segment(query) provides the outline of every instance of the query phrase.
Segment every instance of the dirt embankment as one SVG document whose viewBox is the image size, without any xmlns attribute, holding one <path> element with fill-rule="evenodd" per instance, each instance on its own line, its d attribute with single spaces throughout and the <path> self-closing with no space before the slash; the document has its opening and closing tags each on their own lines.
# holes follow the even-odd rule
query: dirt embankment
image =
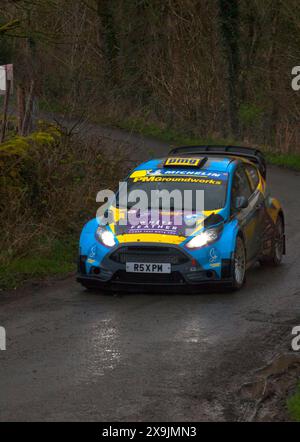
<svg viewBox="0 0 300 442">
<path fill-rule="evenodd" d="M 242 386 L 239 393 L 242 398 L 243 405 L 246 409 L 247 420 L 264 422 L 267 421 L 291 421 L 287 407 L 287 400 L 295 391 L 300 378 L 300 353 L 296 353 L 288 352 L 280 355 L 276 357 L 266 366 L 258 370 L 254 375 L 253 381 Z"/>
</svg>

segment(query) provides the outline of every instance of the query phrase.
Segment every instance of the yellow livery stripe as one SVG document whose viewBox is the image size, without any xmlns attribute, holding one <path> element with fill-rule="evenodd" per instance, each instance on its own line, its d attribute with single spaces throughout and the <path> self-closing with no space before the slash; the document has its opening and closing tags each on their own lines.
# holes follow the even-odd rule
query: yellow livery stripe
<svg viewBox="0 0 300 442">
<path fill-rule="evenodd" d="M 136 178 L 145 177 L 147 174 L 147 170 L 137 170 L 139 171 L 134 171 L 130 176 L 130 178 Z"/>
<path fill-rule="evenodd" d="M 164 234 L 150 234 L 146 233 L 148 234 L 125 234 L 117 236 L 119 243 L 141 242 L 158 243 L 164 243 L 173 244 L 177 245 L 183 242 L 186 238 L 181 236 Z"/>
</svg>

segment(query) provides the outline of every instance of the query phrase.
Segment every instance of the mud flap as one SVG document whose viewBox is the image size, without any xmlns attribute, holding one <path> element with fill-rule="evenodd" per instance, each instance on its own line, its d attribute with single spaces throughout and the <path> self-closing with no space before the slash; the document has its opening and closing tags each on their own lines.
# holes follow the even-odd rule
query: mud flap
<svg viewBox="0 0 300 442">
<path fill-rule="evenodd" d="M 227 279 L 231 278 L 233 269 L 232 268 L 232 258 L 230 259 L 224 259 L 222 260 L 222 264 L 221 275 L 222 279 Z"/>
<path fill-rule="evenodd" d="M 283 235 L 283 255 L 286 255 L 286 235 Z"/>
</svg>

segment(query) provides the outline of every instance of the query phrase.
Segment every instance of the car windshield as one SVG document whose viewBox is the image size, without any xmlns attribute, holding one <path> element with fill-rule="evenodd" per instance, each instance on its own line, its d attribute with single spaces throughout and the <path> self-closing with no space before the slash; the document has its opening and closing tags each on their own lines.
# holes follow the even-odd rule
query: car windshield
<svg viewBox="0 0 300 442">
<path fill-rule="evenodd" d="M 201 192 L 195 191 L 203 191 L 204 203 L 204 211 L 210 211 L 217 210 L 224 207 L 226 200 L 226 192 L 227 188 L 228 174 L 215 172 L 216 173 L 207 173 L 206 176 L 170 176 L 146 176 L 134 178 L 129 178 L 127 182 L 127 194 L 132 195 L 127 203 L 117 197 L 117 206 L 129 209 L 133 207 L 139 200 L 139 192 L 134 191 L 144 190 L 148 203 L 148 209 L 161 209 L 182 210 L 183 205 L 194 212 L 199 208 L 199 198 L 202 199 Z M 164 198 L 162 191 L 167 191 L 166 195 L 171 194 L 171 198 Z M 160 194 L 160 199 L 156 199 L 158 194 Z M 186 203 L 188 198 L 188 205 Z"/>
</svg>

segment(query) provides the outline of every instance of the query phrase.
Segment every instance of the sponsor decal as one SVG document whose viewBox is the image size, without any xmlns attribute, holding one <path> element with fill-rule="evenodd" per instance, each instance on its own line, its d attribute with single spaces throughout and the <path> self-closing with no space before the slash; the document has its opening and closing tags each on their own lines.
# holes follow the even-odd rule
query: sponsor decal
<svg viewBox="0 0 300 442">
<path fill-rule="evenodd" d="M 221 264 L 219 263 L 213 263 L 215 264 L 210 264 L 211 269 L 212 268 L 216 268 L 221 267 Z"/>
<path fill-rule="evenodd" d="M 209 264 L 211 268 L 216 268 L 221 266 L 220 259 L 220 255 L 218 251 L 215 247 L 213 247 L 209 250 L 208 254 L 208 258 Z"/>
<path fill-rule="evenodd" d="M 219 180 L 209 179 L 200 178 L 182 177 L 174 177 L 152 176 L 147 176 L 145 177 L 139 177 L 133 178 L 134 183 L 135 182 L 172 182 L 176 183 L 180 182 L 189 183 L 195 183 L 213 185 L 221 185 L 223 181 Z"/>
<path fill-rule="evenodd" d="M 95 245 L 93 246 L 92 246 L 91 250 L 90 248 L 89 258 L 94 258 L 96 256 L 97 252 L 97 246 Z"/>
<path fill-rule="evenodd" d="M 211 248 L 209 254 L 210 258 L 209 259 L 210 264 L 214 264 L 217 261 L 218 257 L 217 252 L 216 254 L 215 248 Z"/>
<path fill-rule="evenodd" d="M 202 160 L 201 158 L 168 158 L 165 163 L 165 166 L 180 166 L 195 167 L 199 166 L 199 165 Z"/>
<path fill-rule="evenodd" d="M 132 234 L 142 233 L 155 234 L 159 233 L 160 234 L 177 235 L 178 233 L 179 226 L 174 224 L 174 218 L 169 221 L 165 221 L 161 216 L 159 220 L 152 220 L 150 219 L 146 221 L 141 220 L 138 225 L 133 225 L 129 226 L 127 233 Z"/>
<path fill-rule="evenodd" d="M 178 226 L 164 225 L 159 225 L 151 226 L 151 222 L 149 225 L 143 225 L 131 226 L 128 230 L 127 234 L 160 234 L 177 235 L 178 230 Z"/>
<path fill-rule="evenodd" d="M 131 223 L 129 218 L 127 226 L 116 225 L 116 235 L 129 234 L 161 234 L 179 236 L 184 236 L 184 230 L 185 226 L 184 221 L 177 213 L 171 212 L 170 213 L 164 212 L 157 213 L 157 217 L 150 218 L 148 213 L 142 213 L 138 219 L 138 223 Z"/>
<path fill-rule="evenodd" d="M 188 176 L 210 178 L 214 178 L 226 181 L 228 177 L 228 174 L 226 173 L 210 171 L 197 170 L 175 169 L 158 169 L 156 170 L 147 170 L 146 172 L 146 176 Z M 132 177 L 133 179 L 134 177 L 134 173 Z"/>
</svg>

